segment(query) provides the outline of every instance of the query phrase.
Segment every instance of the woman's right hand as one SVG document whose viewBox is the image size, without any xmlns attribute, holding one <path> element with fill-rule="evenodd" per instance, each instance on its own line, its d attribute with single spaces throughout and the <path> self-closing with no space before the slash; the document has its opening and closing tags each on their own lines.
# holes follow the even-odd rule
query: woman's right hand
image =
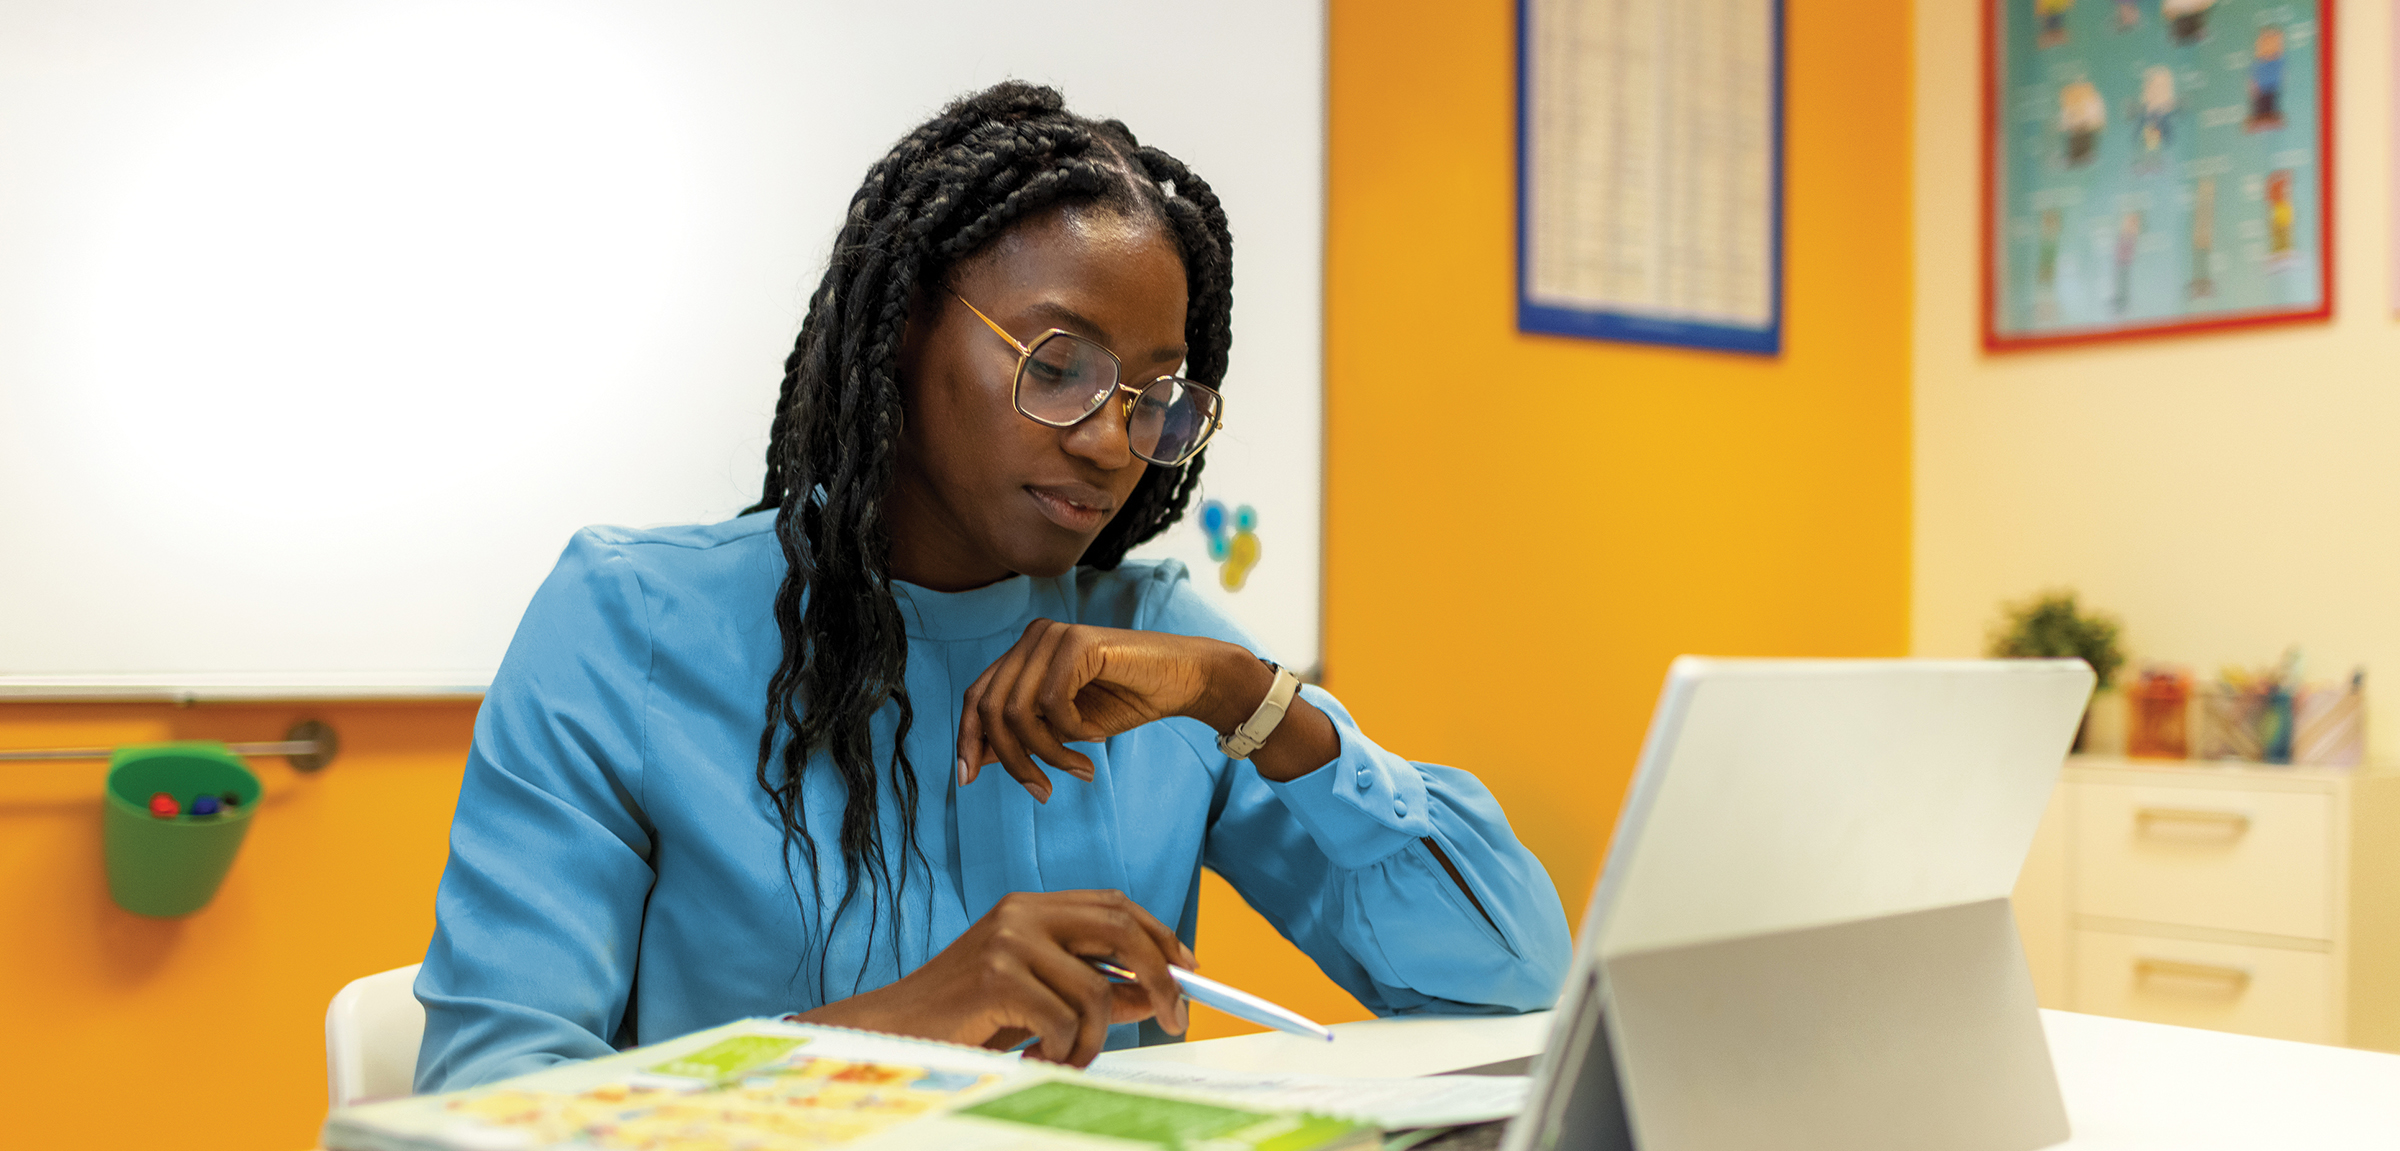
<svg viewBox="0 0 2400 1151">
<path fill-rule="evenodd" d="M 1122 892 L 1110 890 L 1011 893 L 948 947 L 898 982 L 801 1014 L 800 1020 L 1005 1049 L 1038 1035 L 1040 1042 L 1028 1053 L 1053 1062 L 1084 1066 L 1103 1050 L 1109 1025 L 1155 1017 L 1168 1032 L 1181 1035 L 1188 1023 L 1182 997 L 1168 970 L 1169 963 L 1193 968 L 1196 958 L 1166 926 Z M 1137 974 L 1138 984 L 1115 984 L 1086 962 L 1086 957 L 1107 958 Z"/>
</svg>

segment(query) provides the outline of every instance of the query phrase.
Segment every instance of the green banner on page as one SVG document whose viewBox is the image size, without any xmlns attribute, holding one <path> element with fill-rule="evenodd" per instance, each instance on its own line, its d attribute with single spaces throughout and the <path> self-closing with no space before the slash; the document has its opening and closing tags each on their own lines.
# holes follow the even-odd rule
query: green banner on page
<svg viewBox="0 0 2400 1151">
<path fill-rule="evenodd" d="M 730 1079 L 768 1063 L 809 1041 L 803 1037 L 742 1035 L 731 1037 L 702 1049 L 646 1068 L 651 1074 L 716 1081 Z"/>
<path fill-rule="evenodd" d="M 1357 1128 L 1355 1124 L 1311 1115 L 1273 1115 L 1226 1107 L 1122 1092 L 1078 1082 L 1048 1080 L 961 1110 L 958 1114 L 1135 1142 L 1165 1148 L 1216 1147 L 1277 1151 L 1324 1147 Z"/>
</svg>

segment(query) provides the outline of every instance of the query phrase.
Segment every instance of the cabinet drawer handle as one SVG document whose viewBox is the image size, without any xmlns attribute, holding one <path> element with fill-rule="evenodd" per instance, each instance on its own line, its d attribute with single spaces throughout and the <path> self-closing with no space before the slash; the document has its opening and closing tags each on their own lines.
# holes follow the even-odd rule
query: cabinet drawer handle
<svg viewBox="0 0 2400 1151">
<path fill-rule="evenodd" d="M 2240 838 L 2251 826 L 2250 817 L 2241 813 L 2209 810 L 2144 807 L 2137 810 L 2135 816 L 2137 833 L 2152 834 L 2157 830 L 2172 828 L 2185 829 L 2183 837 L 2197 838 L 2194 832 L 2228 841 Z"/>
<path fill-rule="evenodd" d="M 2227 998 L 2237 997 L 2245 991 L 2252 978 L 2251 973 L 2239 968 L 2151 958 L 2139 958 L 2134 965 L 2136 981 L 2143 984 L 2162 983 L 2161 989 L 2195 995 L 2208 995 Z"/>
</svg>

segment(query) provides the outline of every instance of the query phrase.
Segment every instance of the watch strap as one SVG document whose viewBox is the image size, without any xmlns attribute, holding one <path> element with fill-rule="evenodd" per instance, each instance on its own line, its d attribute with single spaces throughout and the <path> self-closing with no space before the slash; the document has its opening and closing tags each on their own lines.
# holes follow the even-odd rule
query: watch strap
<svg viewBox="0 0 2400 1151">
<path fill-rule="evenodd" d="M 1217 748 L 1230 759 L 1247 759 L 1266 742 L 1282 721 L 1300 685 L 1298 675 L 1269 661 L 1268 666 L 1274 670 L 1275 678 L 1264 700 L 1249 718 L 1232 732 L 1217 736 Z"/>
</svg>

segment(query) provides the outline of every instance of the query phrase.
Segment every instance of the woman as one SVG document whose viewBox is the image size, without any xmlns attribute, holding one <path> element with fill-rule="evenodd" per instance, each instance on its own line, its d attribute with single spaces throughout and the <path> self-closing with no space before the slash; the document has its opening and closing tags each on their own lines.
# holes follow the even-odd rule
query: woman
<svg viewBox="0 0 2400 1151">
<path fill-rule="evenodd" d="M 1166 967 L 1191 964 L 1200 867 L 1212 867 L 1376 1012 L 1526 1010 L 1552 1001 L 1569 952 L 1562 910 L 1547 878 L 1470 775 L 1402 760 L 1367 741 L 1335 700 L 1252 655 L 1256 646 L 1192 592 L 1178 563 L 1123 563 L 1126 551 L 1178 520 L 1197 482 L 1230 345 L 1230 243 L 1224 215 L 1204 181 L 1123 129 L 1070 115 L 1055 92 L 1010 82 L 960 101 L 895 145 L 858 191 L 785 371 L 761 504 L 724 525 L 579 532 L 532 604 L 480 713 L 418 993 L 428 1012 L 417 1087 L 452 1090 L 750 1015 L 797 1011 L 810 1021 L 1005 1047 L 1080 1066 L 1104 1048 L 1182 1032 L 1187 1019 Z M 1137 974 L 1113 985 L 1084 961 L 1107 955 Z"/>
</svg>

